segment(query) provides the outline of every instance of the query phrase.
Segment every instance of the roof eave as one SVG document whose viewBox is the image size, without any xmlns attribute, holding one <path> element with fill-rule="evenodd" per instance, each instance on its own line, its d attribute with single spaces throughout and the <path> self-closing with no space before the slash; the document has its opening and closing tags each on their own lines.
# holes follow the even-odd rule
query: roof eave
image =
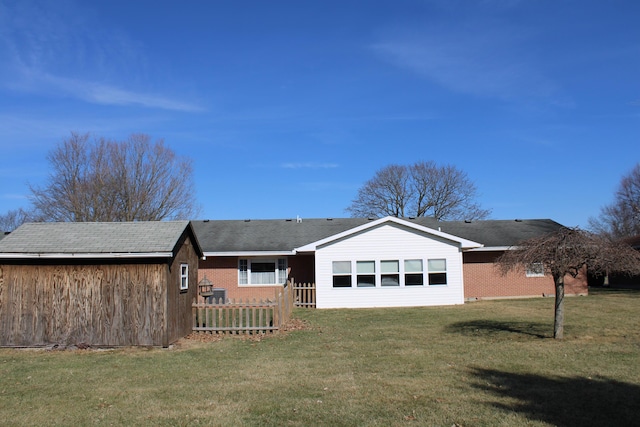
<svg viewBox="0 0 640 427">
<path fill-rule="evenodd" d="M 457 236 L 417 224 L 391 216 L 387 216 L 365 224 L 308 244 L 295 249 L 296 252 L 312 252 L 316 251 L 318 247 L 336 240 L 379 225 L 388 222 L 392 222 L 404 226 L 454 242 L 458 244 L 461 249 L 478 248 L 483 246 L 481 243 L 461 238 Z"/>
<path fill-rule="evenodd" d="M 293 250 L 288 251 L 286 250 L 282 250 L 280 251 L 220 251 L 204 252 L 204 257 L 229 256 L 247 257 L 258 256 L 284 256 L 295 255 L 297 251 Z"/>
<path fill-rule="evenodd" d="M 502 251 L 511 250 L 517 248 L 514 246 L 486 246 L 488 247 L 482 246 L 484 247 L 478 247 L 465 250 L 468 252 L 481 252 L 498 251 Z"/>
<path fill-rule="evenodd" d="M 153 258 L 169 258 L 173 257 L 173 252 L 146 252 L 144 253 L 0 253 L 0 259 L 110 259 Z"/>
</svg>

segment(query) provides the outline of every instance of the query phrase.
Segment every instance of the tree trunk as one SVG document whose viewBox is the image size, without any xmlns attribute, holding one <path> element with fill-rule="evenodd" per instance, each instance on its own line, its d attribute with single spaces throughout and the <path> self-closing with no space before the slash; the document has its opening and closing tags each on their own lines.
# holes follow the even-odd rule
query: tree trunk
<svg viewBox="0 0 640 427">
<path fill-rule="evenodd" d="M 555 302 L 554 325 L 554 339 L 562 339 L 564 330 L 564 276 L 554 276 L 555 292 Z"/>
</svg>

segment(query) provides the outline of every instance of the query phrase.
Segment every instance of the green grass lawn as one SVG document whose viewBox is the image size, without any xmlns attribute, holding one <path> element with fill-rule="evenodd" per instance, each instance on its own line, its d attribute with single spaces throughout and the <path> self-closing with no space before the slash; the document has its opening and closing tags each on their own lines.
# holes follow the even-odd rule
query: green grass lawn
<svg viewBox="0 0 640 427">
<path fill-rule="evenodd" d="M 416 425 L 443 426 L 639 425 L 640 416 L 640 342 L 640 291 L 595 291 L 588 297 L 566 298 L 565 340 L 553 340 L 553 299 L 487 301 L 447 307 L 392 309 L 330 310 L 297 310 L 294 316 L 307 322 L 307 328 L 258 341 L 228 337 L 216 342 L 183 341 L 170 349 L 137 349 L 57 351 L 0 349 L 0 425 L 145 425 L 200 426 L 275 425 L 388 426 Z"/>
</svg>

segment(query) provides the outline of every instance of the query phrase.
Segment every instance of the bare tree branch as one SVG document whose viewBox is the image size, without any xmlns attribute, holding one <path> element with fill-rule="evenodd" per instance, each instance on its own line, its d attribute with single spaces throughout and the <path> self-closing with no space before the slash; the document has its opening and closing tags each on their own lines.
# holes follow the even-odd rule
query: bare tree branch
<svg viewBox="0 0 640 427">
<path fill-rule="evenodd" d="M 390 165 L 377 171 L 373 178 L 366 182 L 358 191 L 358 195 L 346 210 L 354 217 L 387 216 L 394 216 L 398 217 L 413 216 L 417 217 L 430 216 L 440 220 L 470 219 L 474 220 L 486 218 L 491 212 L 481 208 L 476 201 L 476 188 L 466 174 L 453 166 L 439 166 L 431 162 L 418 162 L 410 166 L 398 165 Z"/>
<path fill-rule="evenodd" d="M 49 176 L 49 183 L 43 188 L 31 187 L 33 205 L 41 220 L 52 221 L 149 221 L 167 219 L 188 219 L 196 214 L 191 161 L 177 156 L 162 140 L 152 143 L 149 135 L 135 134 L 121 142 L 98 139 L 90 140 L 89 134 L 73 134 L 47 155 L 52 171 Z"/>
<path fill-rule="evenodd" d="M 594 231 L 602 234 L 606 234 L 613 238 L 622 238 L 640 235 L 640 162 L 631 171 L 630 173 L 622 177 L 613 203 L 602 208 L 600 215 L 596 218 L 589 218 L 589 227 Z"/>
<path fill-rule="evenodd" d="M 0 233 L 6 232 L 10 232 L 14 230 L 24 223 L 31 220 L 32 216 L 30 212 L 26 211 L 21 208 L 17 209 L 8 211 L 5 215 L 0 215 Z"/>
</svg>

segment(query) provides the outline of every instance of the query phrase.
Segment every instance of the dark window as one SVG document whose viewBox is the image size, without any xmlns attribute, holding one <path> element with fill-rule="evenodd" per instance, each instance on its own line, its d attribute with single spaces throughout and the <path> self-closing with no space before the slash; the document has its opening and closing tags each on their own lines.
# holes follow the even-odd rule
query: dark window
<svg viewBox="0 0 640 427">
<path fill-rule="evenodd" d="M 429 273 L 429 285 L 446 285 L 447 283 L 447 277 L 446 273 Z"/>
<path fill-rule="evenodd" d="M 333 277 L 333 287 L 350 287 L 352 286 L 351 281 L 351 275 L 336 275 L 334 276 Z"/>
<path fill-rule="evenodd" d="M 418 273 L 420 274 L 405 274 L 405 286 L 420 286 L 424 285 L 424 277 L 422 273 Z"/>
</svg>

